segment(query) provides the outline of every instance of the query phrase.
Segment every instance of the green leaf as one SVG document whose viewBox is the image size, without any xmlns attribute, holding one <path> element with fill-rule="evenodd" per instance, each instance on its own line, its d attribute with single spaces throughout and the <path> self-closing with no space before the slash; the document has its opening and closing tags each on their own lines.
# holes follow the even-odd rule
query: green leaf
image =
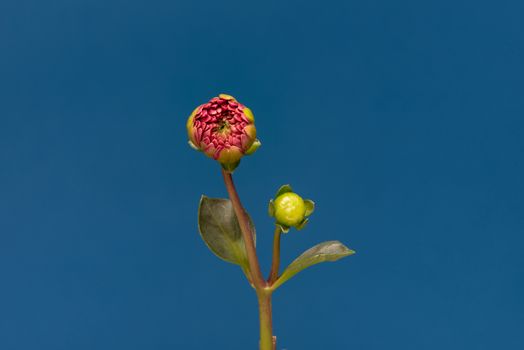
<svg viewBox="0 0 524 350">
<path fill-rule="evenodd" d="M 290 185 L 288 184 L 281 186 L 277 192 L 275 196 L 275 199 L 282 194 L 290 192 L 292 192 L 292 189 Z"/>
<path fill-rule="evenodd" d="M 349 249 L 344 245 L 338 241 L 328 241 L 319 244 L 307 250 L 290 264 L 285 270 L 272 287 L 272 289 L 275 289 L 291 278 L 299 272 L 311 266 L 322 262 L 331 261 L 335 261 L 355 253 L 354 251 Z"/>
<path fill-rule="evenodd" d="M 240 227 L 231 202 L 229 199 L 213 198 L 202 196 L 199 204 L 198 223 L 200 235 L 210 250 L 220 258 L 228 262 L 242 266 L 244 269 L 248 269 L 248 264 L 247 255 Z M 249 219 L 253 234 L 255 232 L 254 225 L 249 217 Z"/>
</svg>

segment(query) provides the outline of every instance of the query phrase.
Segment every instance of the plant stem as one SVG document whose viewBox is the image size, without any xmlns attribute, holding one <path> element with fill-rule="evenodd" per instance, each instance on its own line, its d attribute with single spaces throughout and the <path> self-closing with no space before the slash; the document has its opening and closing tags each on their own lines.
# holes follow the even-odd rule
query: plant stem
<svg viewBox="0 0 524 350">
<path fill-rule="evenodd" d="M 258 295 L 259 306 L 260 328 L 260 350 L 275 350 L 276 344 L 276 338 L 272 334 L 272 314 L 271 293 L 266 293 L 261 294 Z"/>
<path fill-rule="evenodd" d="M 269 289 L 267 283 L 263 278 L 258 259 L 254 242 L 252 229 L 246 212 L 242 205 L 234 184 L 231 173 L 222 169 L 222 173 L 227 191 L 237 217 L 244 241 L 248 259 L 251 281 L 256 291 L 259 305 L 260 327 L 260 350 L 275 350 L 276 346 L 276 339 L 272 333 L 272 317 L 271 296 L 272 290 Z"/>
<path fill-rule="evenodd" d="M 280 240 L 282 231 L 281 230 L 279 226 L 278 225 L 275 229 L 274 235 L 273 248 L 273 257 L 271 269 L 270 274 L 268 278 L 268 283 L 270 286 L 277 280 L 279 272 L 280 256 Z"/>
<path fill-rule="evenodd" d="M 252 279 L 257 293 L 262 291 L 266 287 L 266 283 L 263 278 L 260 267 L 253 238 L 253 233 L 249 223 L 248 217 L 246 212 L 242 205 L 233 181 L 232 174 L 222 169 L 222 173 L 227 190 L 240 226 L 245 245 Z"/>
</svg>

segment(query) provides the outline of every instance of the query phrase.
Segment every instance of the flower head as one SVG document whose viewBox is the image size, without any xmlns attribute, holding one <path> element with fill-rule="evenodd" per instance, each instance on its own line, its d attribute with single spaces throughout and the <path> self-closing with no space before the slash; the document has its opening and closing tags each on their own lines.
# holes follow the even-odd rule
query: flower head
<svg viewBox="0 0 524 350">
<path fill-rule="evenodd" d="M 253 153 L 261 144 L 256 138 L 256 129 L 254 123 L 254 116 L 250 109 L 237 101 L 234 97 L 220 93 L 219 97 L 214 97 L 208 102 L 197 107 L 190 116 L 187 122 L 187 130 L 190 141 L 189 142 L 192 147 L 203 152 L 208 156 L 220 162 L 225 169 L 229 171 L 234 170 L 243 156 Z"/>
<path fill-rule="evenodd" d="M 274 200 L 270 200 L 269 207 L 269 215 L 275 218 L 277 226 L 278 224 L 283 232 L 288 232 L 290 227 L 294 227 L 300 230 L 306 225 L 309 219 L 307 218 L 314 210 L 314 202 L 310 200 L 305 200 L 297 194 L 293 192 L 289 185 L 284 185 L 278 190 Z"/>
</svg>

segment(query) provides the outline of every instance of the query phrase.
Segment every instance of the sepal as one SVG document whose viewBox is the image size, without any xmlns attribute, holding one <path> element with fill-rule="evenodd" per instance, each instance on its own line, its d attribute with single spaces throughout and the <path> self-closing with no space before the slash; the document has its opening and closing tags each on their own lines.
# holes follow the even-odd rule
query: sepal
<svg viewBox="0 0 524 350">
<path fill-rule="evenodd" d="M 274 202 L 272 199 L 269 201 L 268 208 L 268 214 L 270 217 L 274 217 L 275 210 L 274 206 Z"/>
<path fill-rule="evenodd" d="M 289 184 L 284 184 L 286 185 L 282 185 L 278 190 L 275 195 L 275 199 L 276 198 L 281 195 L 285 193 L 292 192 L 294 192 Z"/>
<path fill-rule="evenodd" d="M 240 163 L 240 160 L 234 163 L 220 163 L 222 167 L 225 171 L 229 173 L 233 173 L 233 171 L 237 168 Z"/>
<path fill-rule="evenodd" d="M 197 151 L 201 151 L 200 150 L 190 139 L 188 142 L 188 143 L 191 148 Z"/>
<path fill-rule="evenodd" d="M 260 146 L 261 146 L 261 142 L 257 139 L 255 139 L 255 140 L 251 146 L 248 149 L 245 153 L 246 155 L 250 155 L 257 151 Z"/>
<path fill-rule="evenodd" d="M 304 202 L 306 209 L 305 215 L 306 217 L 311 215 L 314 212 L 315 208 L 315 202 L 311 200 L 307 199 L 303 201 Z"/>
<path fill-rule="evenodd" d="M 288 233 L 290 229 L 291 228 L 287 226 L 282 224 L 276 223 L 275 225 L 281 229 L 282 233 Z"/>
<path fill-rule="evenodd" d="M 306 217 L 301 223 L 296 226 L 296 227 L 297 230 L 301 230 L 306 226 L 309 221 L 308 217 L 307 219 Z"/>
</svg>

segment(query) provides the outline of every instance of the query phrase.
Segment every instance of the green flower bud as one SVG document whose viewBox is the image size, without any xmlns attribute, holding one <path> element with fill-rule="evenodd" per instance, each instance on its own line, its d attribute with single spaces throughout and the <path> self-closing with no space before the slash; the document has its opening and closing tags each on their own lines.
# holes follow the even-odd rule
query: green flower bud
<svg viewBox="0 0 524 350">
<path fill-rule="evenodd" d="M 310 200 L 305 200 L 297 194 L 293 192 L 289 185 L 284 185 L 278 190 L 274 200 L 271 200 L 269 204 L 269 215 L 276 219 L 276 224 L 280 226 L 283 232 L 288 232 L 290 227 L 294 227 L 300 230 L 307 224 L 309 215 L 314 211 L 314 202 Z"/>
<path fill-rule="evenodd" d="M 295 193 L 285 193 L 276 198 L 274 203 L 275 207 L 275 217 L 278 222 L 283 224 L 287 226 L 295 226 L 304 220 L 305 216 L 305 205 L 303 199 Z"/>
</svg>

